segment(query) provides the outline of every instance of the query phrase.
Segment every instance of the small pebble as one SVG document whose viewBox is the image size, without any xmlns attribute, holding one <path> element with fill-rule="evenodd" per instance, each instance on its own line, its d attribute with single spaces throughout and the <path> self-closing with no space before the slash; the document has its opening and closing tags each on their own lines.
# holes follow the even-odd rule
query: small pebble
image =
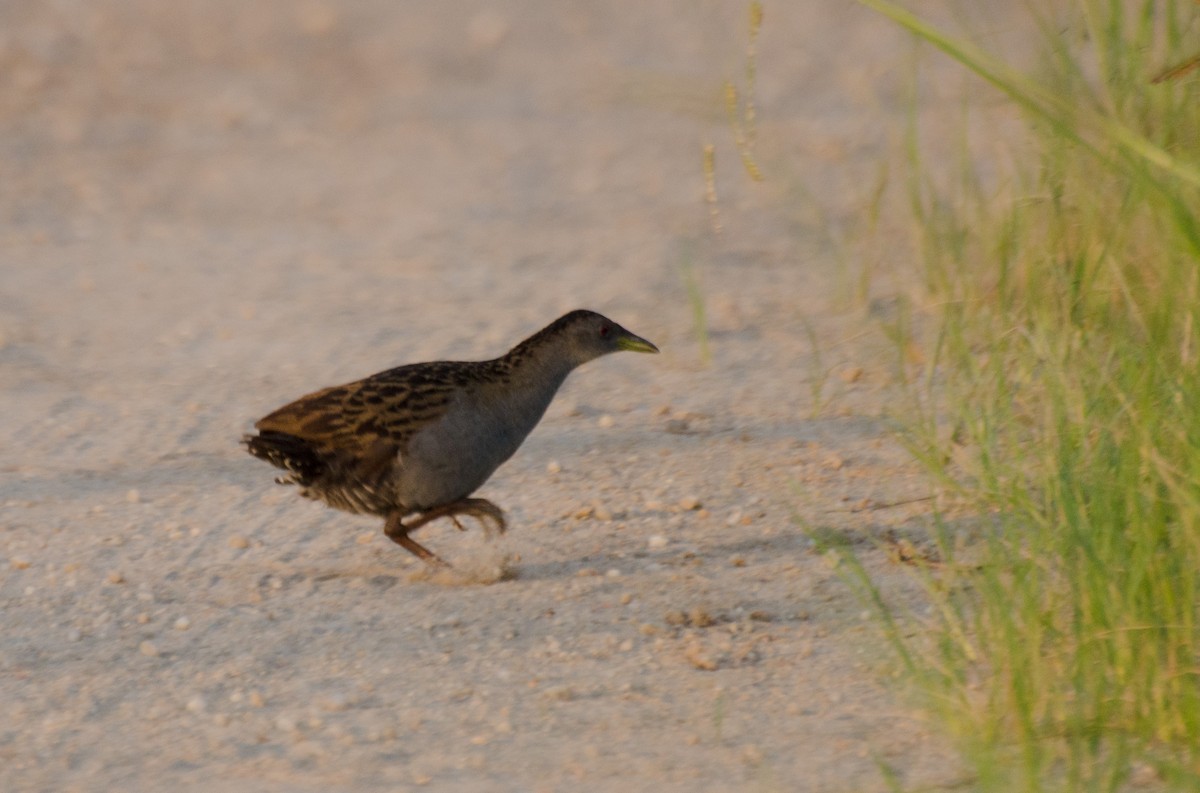
<svg viewBox="0 0 1200 793">
<path fill-rule="evenodd" d="M 1162 781 L 1164 777 L 1151 764 L 1140 762 L 1132 765 L 1129 776 L 1129 780 L 1131 785 L 1136 788 L 1141 788 L 1156 785 Z"/>
<path fill-rule="evenodd" d="M 190 620 L 186 617 L 181 616 L 174 621 L 173 626 L 175 630 L 182 631 L 188 630 L 190 626 Z"/>
<path fill-rule="evenodd" d="M 190 712 L 194 714 L 201 714 L 205 712 L 207 708 L 207 704 L 204 698 L 199 695 L 195 695 L 188 700 L 185 707 Z"/>
<path fill-rule="evenodd" d="M 373 542 L 375 538 L 375 532 L 367 532 L 359 535 L 356 539 L 356 543 L 362 545 L 366 545 Z"/>
<path fill-rule="evenodd" d="M 555 460 L 551 460 L 546 467 L 547 472 L 551 474 L 556 474 L 561 472 L 562 468 L 559 462 Z"/>
<path fill-rule="evenodd" d="M 147 639 L 139 644 L 139 651 L 142 655 L 150 657 L 155 657 L 159 655 L 159 651 L 155 644 Z"/>
<path fill-rule="evenodd" d="M 619 577 L 623 574 L 619 569 L 613 568 L 606 571 L 606 577 L 613 578 Z"/>
<path fill-rule="evenodd" d="M 137 623 L 143 625 L 147 624 L 150 620 L 150 614 L 143 612 L 137 615 L 136 620 Z"/>
<path fill-rule="evenodd" d="M 469 20 L 467 24 L 467 35 L 470 42 L 476 49 L 490 49 L 499 44 L 508 34 L 510 26 L 505 17 L 498 11 L 488 9 L 475 14 Z"/>
<path fill-rule="evenodd" d="M 683 611 L 677 610 L 670 610 L 664 616 L 664 620 L 668 625 L 677 626 L 687 625 L 688 617 Z"/>
<path fill-rule="evenodd" d="M 256 708 L 261 708 L 266 704 L 262 694 L 256 691 L 249 692 L 248 699 L 250 705 Z"/>
<path fill-rule="evenodd" d="M 348 699 L 345 694 L 338 692 L 334 692 L 318 698 L 317 704 L 323 711 L 330 712 L 344 711 L 348 708 L 350 704 Z"/>
<path fill-rule="evenodd" d="M 249 542 L 245 537 L 239 536 L 234 536 L 229 538 L 228 543 L 229 547 L 235 549 L 245 549 L 249 547 Z"/>
<path fill-rule="evenodd" d="M 108 582 L 114 584 L 122 584 L 125 580 L 124 576 L 118 571 L 110 571 L 106 577 Z"/>
<path fill-rule="evenodd" d="M 29 568 L 31 564 L 29 560 L 22 557 L 12 557 L 10 560 L 10 564 L 13 569 L 22 570 Z"/>
<path fill-rule="evenodd" d="M 715 624 L 715 620 L 711 614 L 702 608 L 696 607 L 691 610 L 688 616 L 690 623 L 694 626 L 700 628 L 708 627 Z"/>
<path fill-rule="evenodd" d="M 615 423 L 615 419 L 610 414 L 605 414 L 600 416 L 597 422 L 598 426 L 605 429 L 613 427 Z"/>
<path fill-rule="evenodd" d="M 132 503 L 139 503 L 141 499 L 140 498 L 140 492 L 136 489 L 131 489 L 127 491 L 125 498 L 127 502 Z"/>
<path fill-rule="evenodd" d="M 313 3 L 302 5 L 296 16 L 296 21 L 305 34 L 315 37 L 324 36 L 337 26 L 339 17 L 336 8 L 322 4 Z M 242 308 L 243 317 L 248 313 L 253 317 L 253 311 Z"/>
<path fill-rule="evenodd" d="M 718 667 L 717 662 L 702 646 L 698 641 L 692 641 L 684 648 L 684 657 L 697 669 L 705 671 L 715 671 Z"/>
<path fill-rule="evenodd" d="M 544 691 L 544 696 L 548 699 L 560 701 L 570 701 L 576 698 L 576 692 L 569 686 L 561 685 L 547 687 Z"/>
<path fill-rule="evenodd" d="M 651 549 L 660 549 L 666 547 L 669 542 L 668 538 L 662 535 L 656 535 L 658 534 L 649 536 L 647 542 L 647 546 Z"/>
<path fill-rule="evenodd" d="M 735 567 L 745 567 L 747 563 L 745 558 L 741 556 L 734 556 L 729 559 L 731 565 Z"/>
<path fill-rule="evenodd" d="M 701 505 L 700 501 L 695 496 L 688 496 L 680 499 L 678 503 L 680 508 L 686 511 L 690 511 L 699 509 Z"/>
</svg>

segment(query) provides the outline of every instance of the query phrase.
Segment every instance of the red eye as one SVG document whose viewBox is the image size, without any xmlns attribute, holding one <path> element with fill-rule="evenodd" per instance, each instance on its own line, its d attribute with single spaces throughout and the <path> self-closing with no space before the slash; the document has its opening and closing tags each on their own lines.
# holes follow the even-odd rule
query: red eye
<svg viewBox="0 0 1200 793">
<path fill-rule="evenodd" d="M 601 325 L 599 332 L 601 337 L 604 338 L 608 337 L 610 334 L 612 329 L 610 325 Z"/>
</svg>

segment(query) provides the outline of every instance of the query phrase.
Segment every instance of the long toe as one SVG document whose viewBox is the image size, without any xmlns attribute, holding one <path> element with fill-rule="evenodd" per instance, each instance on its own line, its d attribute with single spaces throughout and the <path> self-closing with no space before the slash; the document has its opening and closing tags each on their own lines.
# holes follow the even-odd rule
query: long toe
<svg viewBox="0 0 1200 793">
<path fill-rule="evenodd" d="M 481 524 L 489 536 L 494 529 L 497 534 L 504 534 L 507 527 L 503 511 L 493 503 L 484 499 L 474 499 L 471 505 L 471 513 Z"/>
<path fill-rule="evenodd" d="M 497 508 L 494 513 L 488 513 L 487 517 L 494 523 L 494 528 L 496 533 L 501 535 L 505 533 L 507 528 L 507 524 L 502 511 Z"/>
</svg>

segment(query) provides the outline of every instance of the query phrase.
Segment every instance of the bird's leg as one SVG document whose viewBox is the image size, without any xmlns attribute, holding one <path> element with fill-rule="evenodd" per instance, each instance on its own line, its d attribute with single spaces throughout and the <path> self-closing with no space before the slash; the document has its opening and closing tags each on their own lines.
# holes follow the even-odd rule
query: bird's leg
<svg viewBox="0 0 1200 793">
<path fill-rule="evenodd" d="M 412 531 L 432 521 L 442 517 L 450 517 L 460 529 L 462 528 L 455 516 L 464 515 L 476 518 L 490 537 L 493 526 L 498 533 L 503 534 L 507 527 L 502 510 L 489 500 L 477 498 L 469 498 L 436 507 L 422 513 L 419 517 L 407 524 L 407 530 Z"/>
<path fill-rule="evenodd" d="M 430 565 L 436 567 L 449 567 L 449 564 L 407 535 L 417 526 L 407 526 L 402 522 L 403 512 L 395 511 L 388 516 L 384 528 L 384 532 L 387 537 Z"/>
</svg>

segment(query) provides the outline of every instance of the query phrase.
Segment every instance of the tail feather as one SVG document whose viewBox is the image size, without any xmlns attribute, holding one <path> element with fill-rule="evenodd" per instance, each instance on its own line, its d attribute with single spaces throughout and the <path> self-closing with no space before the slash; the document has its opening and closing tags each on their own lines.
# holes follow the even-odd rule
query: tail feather
<svg viewBox="0 0 1200 793">
<path fill-rule="evenodd" d="M 272 431 L 263 431 L 256 435 L 244 435 L 242 441 L 250 454 L 264 460 L 281 469 L 288 471 L 289 476 L 279 480 L 283 483 L 294 483 L 304 486 L 310 485 L 326 473 L 327 465 L 319 451 L 311 442 L 294 435 Z"/>
</svg>

